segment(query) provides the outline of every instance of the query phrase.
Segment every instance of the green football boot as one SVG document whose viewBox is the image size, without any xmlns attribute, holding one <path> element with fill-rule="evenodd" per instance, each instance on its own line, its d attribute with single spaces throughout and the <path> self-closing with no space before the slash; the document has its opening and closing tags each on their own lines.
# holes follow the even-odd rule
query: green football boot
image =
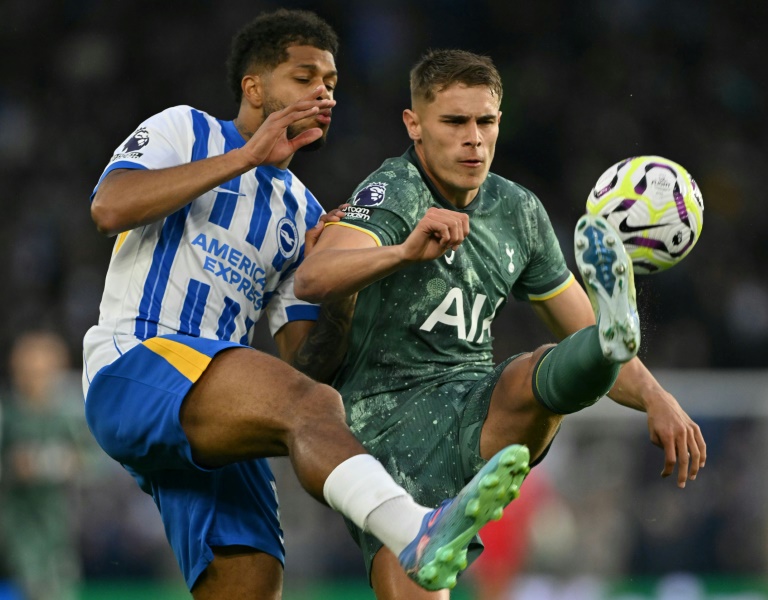
<svg viewBox="0 0 768 600">
<path fill-rule="evenodd" d="M 458 573 L 467 567 L 467 548 L 477 532 L 488 522 L 502 518 L 504 508 L 517 497 L 522 483 L 529 471 L 529 449 L 523 445 L 511 445 L 498 452 L 454 498 L 446 500 L 438 507 L 425 515 L 420 530 L 414 539 L 399 555 L 399 562 L 411 579 L 427 590 L 449 589 L 455 587 Z"/>
</svg>

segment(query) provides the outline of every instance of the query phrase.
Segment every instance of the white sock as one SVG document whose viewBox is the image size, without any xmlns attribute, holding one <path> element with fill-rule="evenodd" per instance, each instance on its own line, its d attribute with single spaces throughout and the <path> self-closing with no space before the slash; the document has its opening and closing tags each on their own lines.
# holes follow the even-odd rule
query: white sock
<svg viewBox="0 0 768 600">
<path fill-rule="evenodd" d="M 430 509 L 417 504 L 406 490 L 397 484 L 376 459 L 367 453 L 351 457 L 337 466 L 331 473 L 324 483 L 323 495 L 330 507 L 344 515 L 364 531 L 371 533 L 397 555 L 411 542 L 418 532 L 424 516 Z"/>
</svg>

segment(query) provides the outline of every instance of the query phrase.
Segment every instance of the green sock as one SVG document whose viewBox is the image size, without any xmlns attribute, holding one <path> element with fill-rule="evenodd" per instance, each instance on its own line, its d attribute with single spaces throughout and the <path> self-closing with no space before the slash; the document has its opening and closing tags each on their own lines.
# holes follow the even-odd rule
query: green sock
<svg viewBox="0 0 768 600">
<path fill-rule="evenodd" d="M 541 358 L 535 368 L 532 383 L 535 396 L 546 407 L 557 414 L 568 414 L 577 412 L 592 405 L 609 391 L 618 376 L 621 364 L 613 362 L 603 356 L 596 326 L 590 326 L 575 333 L 563 340 Z"/>
</svg>

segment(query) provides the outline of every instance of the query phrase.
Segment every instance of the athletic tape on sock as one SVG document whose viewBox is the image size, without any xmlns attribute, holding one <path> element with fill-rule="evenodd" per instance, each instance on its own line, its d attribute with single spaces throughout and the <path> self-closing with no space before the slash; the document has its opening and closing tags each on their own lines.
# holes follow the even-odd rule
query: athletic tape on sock
<svg viewBox="0 0 768 600">
<path fill-rule="evenodd" d="M 362 454 L 351 457 L 337 466 L 326 479 L 323 489 L 323 495 L 330 507 L 347 517 L 361 529 L 365 529 L 367 518 L 371 512 L 387 501 L 400 496 L 410 496 L 407 491 L 397 484 L 378 461 L 372 455 Z"/>
</svg>

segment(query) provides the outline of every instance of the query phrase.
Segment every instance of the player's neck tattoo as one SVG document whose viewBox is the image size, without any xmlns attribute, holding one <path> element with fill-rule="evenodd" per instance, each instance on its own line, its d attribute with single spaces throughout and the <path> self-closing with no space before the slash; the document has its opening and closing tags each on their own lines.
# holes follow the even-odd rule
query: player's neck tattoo
<svg viewBox="0 0 768 600">
<path fill-rule="evenodd" d="M 245 139 L 248 140 L 252 137 L 254 133 L 240 123 L 238 118 L 235 118 L 233 122 L 236 128 Z"/>
</svg>

